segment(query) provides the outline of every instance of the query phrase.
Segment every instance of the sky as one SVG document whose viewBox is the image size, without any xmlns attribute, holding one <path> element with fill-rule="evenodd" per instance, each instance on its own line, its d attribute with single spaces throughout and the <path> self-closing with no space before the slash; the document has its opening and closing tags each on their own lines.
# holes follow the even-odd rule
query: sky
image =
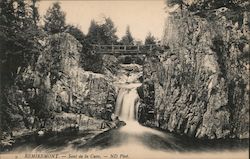
<svg viewBox="0 0 250 159">
<path fill-rule="evenodd" d="M 159 39 L 161 39 L 163 32 L 163 28 L 166 15 L 164 11 L 164 0 L 101 0 L 61 0 L 58 2 L 60 2 L 62 9 L 66 14 L 66 24 L 72 24 L 79 27 L 85 34 L 87 33 L 91 20 L 102 21 L 104 16 L 112 18 L 117 29 L 117 35 L 121 38 L 125 33 L 127 25 L 129 25 L 133 37 L 137 40 L 144 40 L 147 34 L 150 32 Z M 48 8 L 56 1 L 48 0 L 40 0 L 39 5 L 38 5 L 40 14 L 43 18 Z"/>
</svg>

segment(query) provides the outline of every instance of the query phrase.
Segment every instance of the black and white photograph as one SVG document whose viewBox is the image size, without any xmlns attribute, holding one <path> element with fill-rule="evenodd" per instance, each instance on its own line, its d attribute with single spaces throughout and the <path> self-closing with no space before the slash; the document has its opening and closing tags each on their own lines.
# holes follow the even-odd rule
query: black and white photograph
<svg viewBox="0 0 250 159">
<path fill-rule="evenodd" d="M 250 0 L 245 0 L 0 0 L 0 159 L 249 159 L 249 139 L 250 51 Z"/>
</svg>

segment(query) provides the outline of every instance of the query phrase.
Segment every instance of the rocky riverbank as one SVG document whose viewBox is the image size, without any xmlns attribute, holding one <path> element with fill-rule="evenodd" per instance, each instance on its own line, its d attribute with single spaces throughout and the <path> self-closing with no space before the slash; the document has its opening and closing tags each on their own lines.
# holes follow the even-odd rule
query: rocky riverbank
<svg viewBox="0 0 250 159">
<path fill-rule="evenodd" d="M 87 142 L 87 140 L 91 139 L 100 134 L 108 130 L 115 128 L 120 126 L 114 121 L 109 121 L 93 118 L 82 114 L 66 113 L 55 113 L 54 118 L 49 120 L 45 127 L 38 129 L 37 128 L 31 129 L 24 128 L 22 129 L 17 129 L 12 131 L 12 135 L 5 133 L 2 135 L 1 146 L 1 151 L 5 152 L 10 151 L 17 151 L 23 149 L 19 146 L 25 143 L 36 142 L 32 140 L 39 140 L 39 141 L 43 139 L 48 140 L 46 139 L 52 136 L 62 136 L 69 137 L 73 134 L 82 134 L 81 139 L 81 143 L 83 144 Z M 56 144 L 58 143 L 53 143 Z"/>
</svg>

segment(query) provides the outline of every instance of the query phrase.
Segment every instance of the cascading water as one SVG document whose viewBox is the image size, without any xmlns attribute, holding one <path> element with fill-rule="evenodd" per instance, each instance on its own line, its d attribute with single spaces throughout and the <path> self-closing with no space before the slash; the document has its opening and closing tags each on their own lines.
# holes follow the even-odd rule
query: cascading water
<svg viewBox="0 0 250 159">
<path fill-rule="evenodd" d="M 116 102 L 116 104 L 115 115 L 119 117 L 119 119 L 125 121 L 128 125 L 128 122 L 137 122 L 138 118 L 138 109 L 140 102 L 140 98 L 137 92 L 137 88 L 141 86 L 141 84 L 138 79 L 142 74 L 141 69 L 139 65 L 131 64 L 127 64 L 129 65 L 121 65 L 125 68 L 120 72 L 120 75 L 117 81 L 116 85 L 119 90 L 118 96 Z"/>
<path fill-rule="evenodd" d="M 140 84 L 129 84 L 125 85 L 121 88 L 120 88 L 116 103 L 116 108 L 115 113 L 121 120 L 126 121 L 137 121 L 138 117 L 138 115 L 139 99 L 140 99 L 138 94 L 136 88 L 140 86 Z"/>
<path fill-rule="evenodd" d="M 142 69 L 137 69 L 141 71 L 134 71 L 129 73 L 125 71 L 121 71 L 120 75 L 115 83 L 119 91 L 117 96 L 116 103 L 115 115 L 119 117 L 120 120 L 124 121 L 127 124 L 119 130 L 120 132 L 129 134 L 133 136 L 134 134 L 140 135 L 146 133 L 151 133 L 156 134 L 160 136 L 164 135 L 163 134 L 157 131 L 150 128 L 145 127 L 139 124 L 138 119 L 138 110 L 140 103 L 140 98 L 136 88 L 140 87 L 142 84 L 138 80 L 141 75 L 142 77 Z M 136 67 L 136 66 L 132 64 L 130 65 L 123 65 L 124 68 L 129 67 Z M 133 144 L 136 141 L 132 136 Z"/>
<path fill-rule="evenodd" d="M 140 125 L 138 121 L 138 110 L 140 103 L 140 99 L 138 94 L 137 89 L 142 84 L 137 82 L 138 83 L 126 83 L 120 84 L 118 85 L 119 89 L 118 98 L 117 96 L 116 104 L 115 115 L 119 117 L 119 119 L 125 122 L 127 126 L 122 127 L 119 131 L 130 134 L 135 134 L 139 135 L 147 133 L 150 133 L 155 134 L 159 136 L 165 136 L 160 132 Z M 129 138 L 133 140 L 133 144 L 137 141 L 133 138 Z"/>
</svg>

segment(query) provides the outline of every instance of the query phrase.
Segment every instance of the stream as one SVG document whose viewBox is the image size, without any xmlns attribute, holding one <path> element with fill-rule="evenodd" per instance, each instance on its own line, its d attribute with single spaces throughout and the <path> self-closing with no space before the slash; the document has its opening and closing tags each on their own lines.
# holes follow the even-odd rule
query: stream
<svg viewBox="0 0 250 159">
<path fill-rule="evenodd" d="M 15 148 L 15 151 L 48 152 L 50 153 L 59 151 L 64 153 L 85 152 L 99 154 L 94 158 L 138 158 L 136 159 L 145 158 L 160 158 L 166 156 L 173 156 L 170 158 L 188 158 L 191 154 L 192 158 L 203 158 L 207 155 L 211 156 L 208 158 L 225 158 L 225 154 L 233 156 L 238 155 L 244 157 L 248 156 L 248 140 L 227 139 L 229 140 L 222 139 L 220 140 L 200 140 L 166 132 L 152 128 L 150 128 L 140 125 L 137 120 L 138 118 L 138 108 L 140 103 L 140 99 L 136 88 L 142 86 L 138 79 L 141 74 L 140 72 L 128 73 L 124 69 L 120 76 L 115 83 L 118 91 L 118 95 L 116 103 L 115 115 L 119 117 L 120 120 L 124 121 L 126 125 L 122 127 L 106 131 L 92 138 L 91 137 L 91 132 L 80 132 L 70 133 L 62 136 L 54 135 L 47 136 L 46 138 L 40 139 L 27 137 L 27 142 L 21 144 Z M 90 135 L 90 139 L 86 141 L 86 136 Z M 128 75 L 124 76 L 124 71 Z"/>
</svg>

